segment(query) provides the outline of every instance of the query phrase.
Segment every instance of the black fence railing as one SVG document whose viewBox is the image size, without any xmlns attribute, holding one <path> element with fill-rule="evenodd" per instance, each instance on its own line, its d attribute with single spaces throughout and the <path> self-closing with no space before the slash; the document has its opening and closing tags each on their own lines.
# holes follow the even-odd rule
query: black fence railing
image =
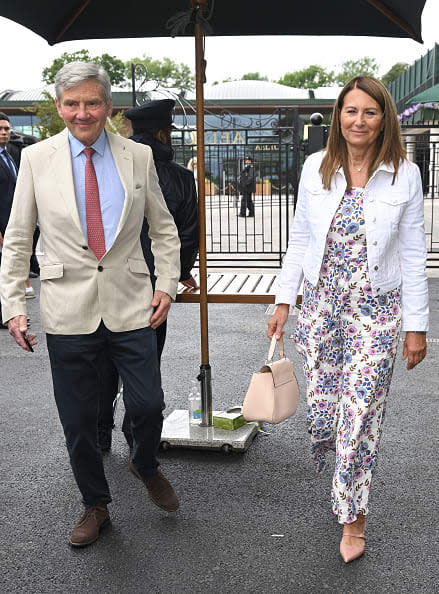
<svg viewBox="0 0 439 594">
<path fill-rule="evenodd" d="M 299 157 L 299 138 L 294 128 L 279 126 L 263 129 L 210 129 L 206 131 L 205 146 L 206 244 L 207 263 L 209 267 L 260 268 L 279 267 L 287 247 L 289 228 L 297 196 Z M 173 131 L 173 144 L 177 162 L 193 170 L 196 179 L 197 172 L 195 135 L 192 130 Z M 240 188 L 239 179 L 246 157 L 250 157 L 254 169 L 255 191 L 252 195 L 255 216 L 240 217 L 242 195 Z M 246 208 L 246 215 L 252 214 Z"/>
<path fill-rule="evenodd" d="M 439 268 L 439 129 L 419 130 L 410 132 L 409 128 L 403 128 L 403 140 L 407 153 L 407 157 L 418 165 L 421 173 L 424 196 L 424 207 L 425 227 L 428 257 L 427 262 L 427 267 L 432 268 Z"/>
</svg>

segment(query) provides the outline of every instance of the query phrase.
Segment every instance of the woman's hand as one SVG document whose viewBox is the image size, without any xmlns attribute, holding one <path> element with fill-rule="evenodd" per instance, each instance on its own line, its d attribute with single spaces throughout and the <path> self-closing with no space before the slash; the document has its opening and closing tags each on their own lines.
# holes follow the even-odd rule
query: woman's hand
<svg viewBox="0 0 439 594">
<path fill-rule="evenodd" d="M 289 311 L 289 304 L 278 304 L 275 311 L 273 315 L 270 319 L 268 323 L 268 329 L 267 334 L 270 339 L 275 335 L 278 341 L 285 332 L 283 327 L 287 320 Z"/>
<path fill-rule="evenodd" d="M 426 335 L 411 331 L 407 331 L 405 338 L 402 358 L 403 360 L 407 359 L 407 369 L 410 370 L 423 360 L 426 355 Z"/>
</svg>

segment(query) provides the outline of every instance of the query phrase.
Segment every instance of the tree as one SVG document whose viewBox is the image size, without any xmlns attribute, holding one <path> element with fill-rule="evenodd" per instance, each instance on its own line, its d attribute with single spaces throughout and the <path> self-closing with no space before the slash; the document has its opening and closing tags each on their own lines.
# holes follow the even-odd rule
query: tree
<svg viewBox="0 0 439 594">
<path fill-rule="evenodd" d="M 195 82 L 195 78 L 189 66 L 183 63 L 177 63 L 166 57 L 161 60 L 155 60 L 144 54 L 142 58 L 135 58 L 125 63 L 125 86 L 131 86 L 131 63 L 142 64 L 145 66 L 147 71 L 146 75 L 146 80 L 157 80 L 161 86 L 168 87 L 175 87 L 188 90 L 194 88 Z M 136 78 L 136 84 L 141 84 L 145 78 L 145 75 L 138 69 L 135 74 Z"/>
<path fill-rule="evenodd" d="M 366 56 L 357 60 L 348 60 L 342 63 L 341 68 L 343 69 L 336 76 L 336 81 L 340 86 L 344 86 L 348 81 L 357 76 L 376 76 L 378 71 L 379 66 L 375 59 Z"/>
<path fill-rule="evenodd" d="M 253 80 L 268 81 L 268 77 L 266 76 L 261 76 L 259 72 L 251 72 L 244 74 L 241 79 L 242 80 Z"/>
<path fill-rule="evenodd" d="M 91 62 L 102 65 L 109 75 L 112 85 L 121 85 L 125 80 L 125 66 L 122 60 L 105 53 L 100 56 L 91 57 L 88 50 L 83 49 L 72 53 L 65 52 L 53 61 L 52 65 L 43 69 L 42 76 L 43 81 L 49 84 L 54 83 L 56 74 L 65 64 L 76 61 Z"/>
<path fill-rule="evenodd" d="M 43 91 L 44 100 L 38 103 L 36 103 L 28 110 L 39 118 L 39 122 L 38 127 L 41 139 L 46 139 L 62 131 L 65 127 L 64 121 L 59 117 L 55 102 L 52 96 L 47 91 Z"/>
<path fill-rule="evenodd" d="M 311 65 L 303 69 L 292 72 L 287 72 L 278 82 L 278 83 L 293 87 L 310 89 L 325 86 L 331 86 L 335 80 L 335 76 L 333 71 L 328 71 L 322 67 L 317 65 Z"/>
<path fill-rule="evenodd" d="M 388 86 L 402 74 L 409 66 L 409 64 L 400 62 L 394 64 L 391 68 L 381 79 L 384 85 Z"/>
<path fill-rule="evenodd" d="M 128 137 L 130 134 L 126 127 L 126 120 L 123 111 L 119 111 L 112 117 L 107 119 L 106 127 L 109 131 L 124 137 Z"/>
</svg>

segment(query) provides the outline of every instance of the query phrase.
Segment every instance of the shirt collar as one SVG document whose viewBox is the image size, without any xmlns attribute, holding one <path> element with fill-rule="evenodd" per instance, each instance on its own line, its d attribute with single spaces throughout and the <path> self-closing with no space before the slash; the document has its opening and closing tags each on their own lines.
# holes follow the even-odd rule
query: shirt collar
<svg viewBox="0 0 439 594">
<path fill-rule="evenodd" d="M 107 138 L 106 133 L 104 128 L 101 133 L 97 140 L 92 144 L 90 148 L 92 148 L 102 157 L 104 156 L 105 148 L 107 144 Z M 69 131 L 68 135 L 71 153 L 74 158 L 76 157 L 87 147 L 81 143 L 78 139 L 73 136 Z"/>
</svg>

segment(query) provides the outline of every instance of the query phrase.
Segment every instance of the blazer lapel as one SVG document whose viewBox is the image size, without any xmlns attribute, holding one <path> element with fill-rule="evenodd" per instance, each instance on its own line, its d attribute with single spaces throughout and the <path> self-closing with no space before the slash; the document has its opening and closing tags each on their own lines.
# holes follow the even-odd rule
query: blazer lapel
<svg viewBox="0 0 439 594">
<path fill-rule="evenodd" d="M 68 132 L 67 129 L 52 138 L 52 144 L 53 152 L 49 157 L 53 176 L 58 190 L 62 197 L 75 224 L 85 241 L 84 235 L 78 212 L 73 179 L 72 164 L 70 145 L 68 139 Z"/>
<path fill-rule="evenodd" d="M 119 137 L 111 133 L 106 132 L 115 164 L 122 184 L 125 192 L 125 197 L 124 204 L 120 220 L 115 235 L 115 241 L 123 226 L 124 225 L 130 211 L 133 200 L 133 156 L 131 152 L 127 147 L 125 142 Z"/>
</svg>

